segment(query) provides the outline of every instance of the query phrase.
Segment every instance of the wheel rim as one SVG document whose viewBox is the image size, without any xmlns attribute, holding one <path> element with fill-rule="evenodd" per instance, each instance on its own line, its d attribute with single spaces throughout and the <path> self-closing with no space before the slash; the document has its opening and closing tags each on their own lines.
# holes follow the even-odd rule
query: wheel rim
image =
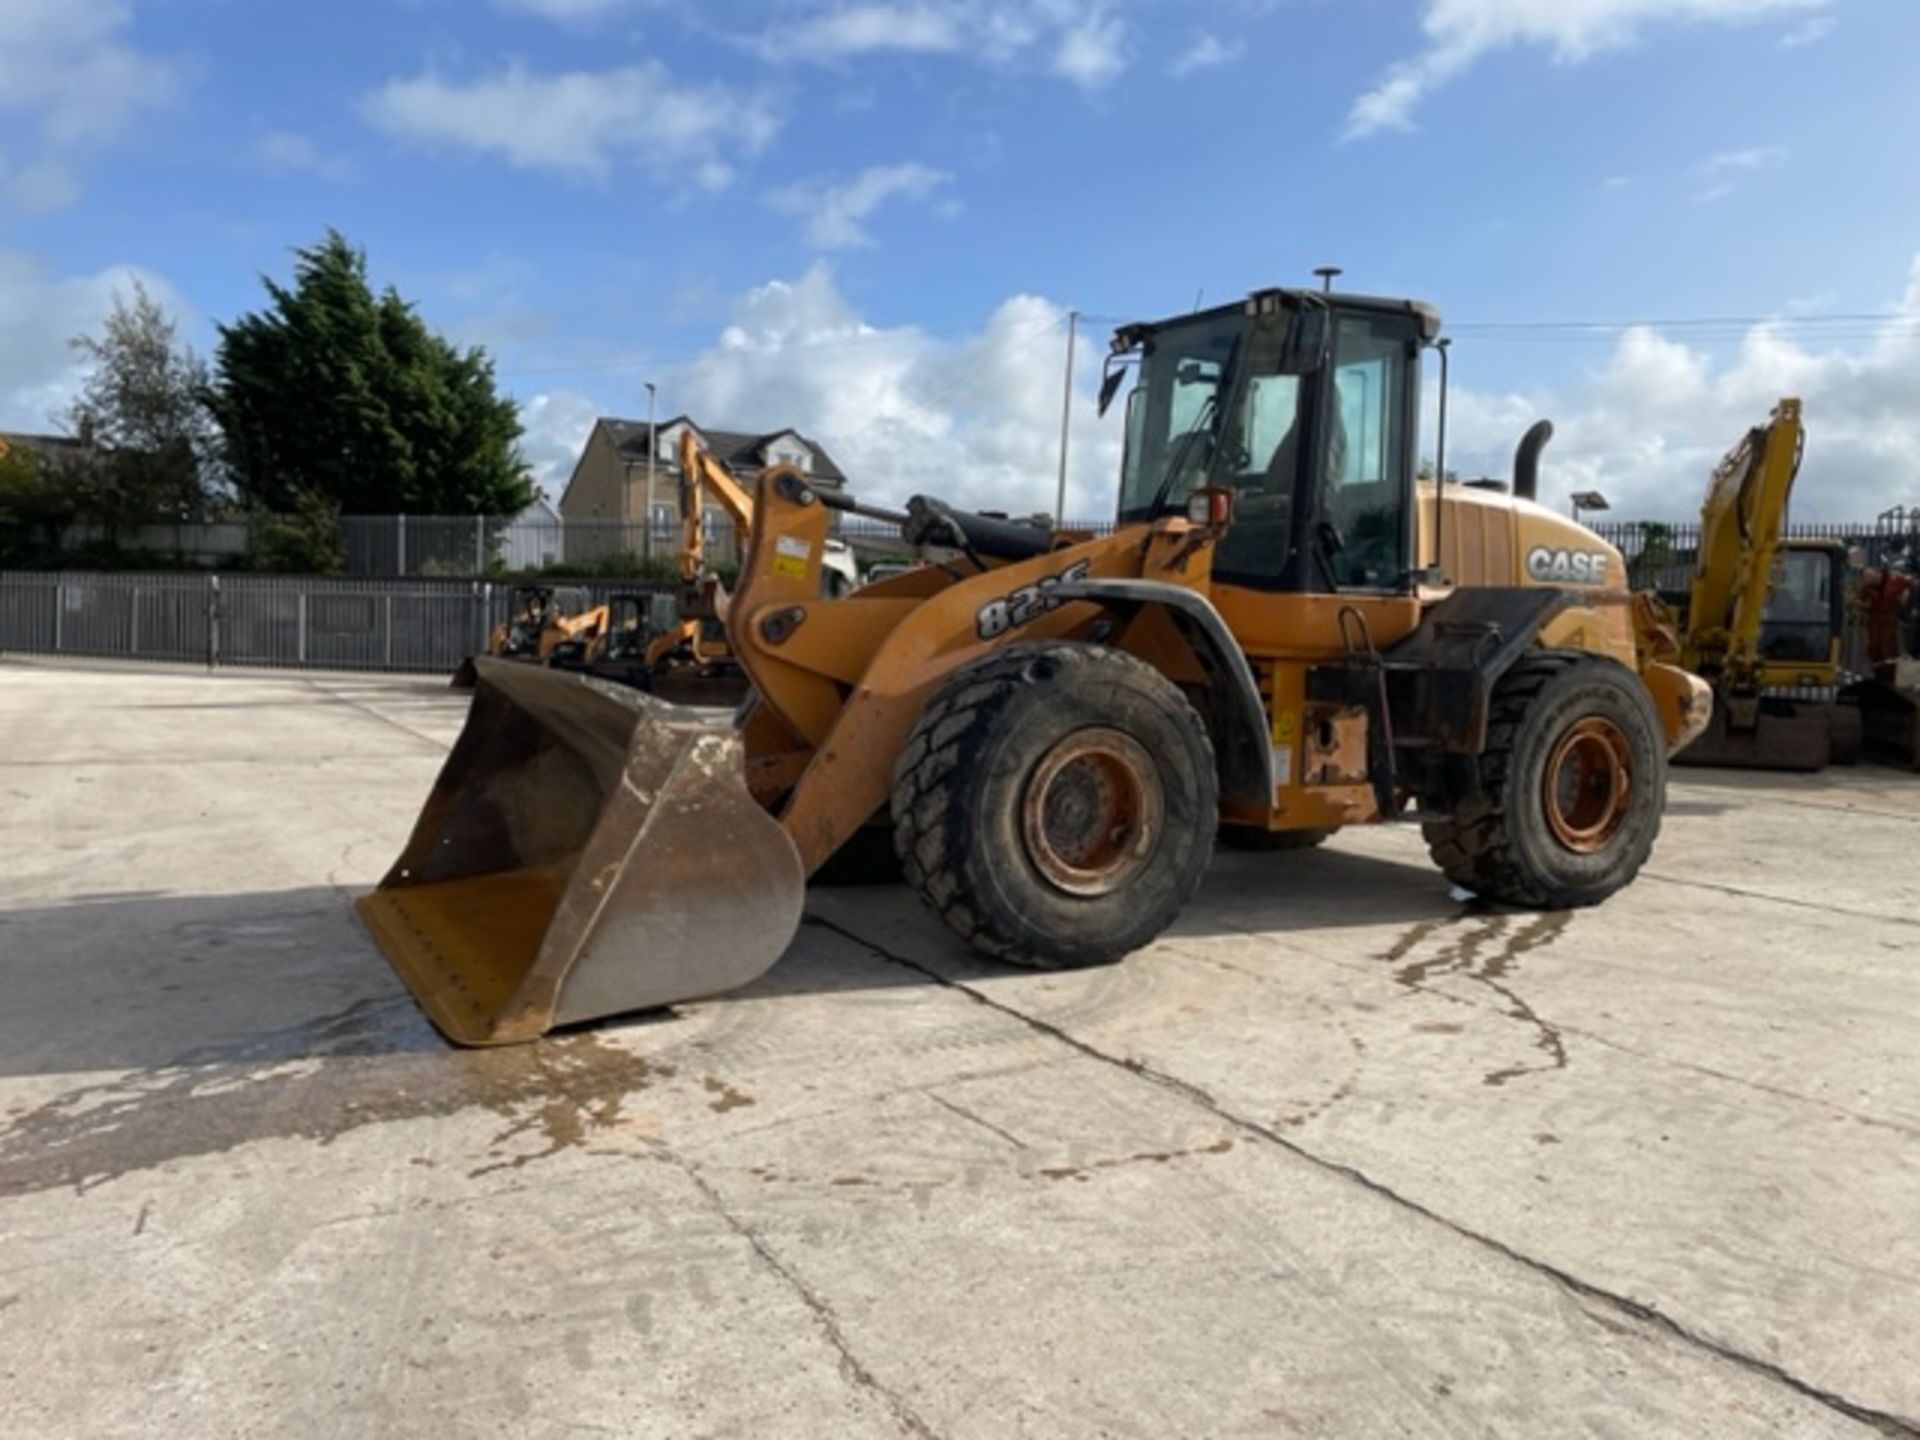
<svg viewBox="0 0 1920 1440">
<path fill-rule="evenodd" d="M 1158 768 L 1141 744 L 1123 732 L 1096 726 L 1067 736 L 1043 757 L 1028 780 L 1021 803 L 1023 835 L 1030 859 L 1046 881 L 1067 894 L 1086 898 L 1110 894 L 1130 881 L 1150 861 L 1164 821 L 1165 801 Z"/>
<path fill-rule="evenodd" d="M 1633 793 L 1632 754 L 1624 731 L 1610 719 L 1595 716 L 1580 720 L 1561 736 L 1550 755 L 1544 778 L 1544 804 L 1550 828 L 1560 844 L 1577 853 L 1591 854 L 1605 847 L 1626 820 Z"/>
</svg>

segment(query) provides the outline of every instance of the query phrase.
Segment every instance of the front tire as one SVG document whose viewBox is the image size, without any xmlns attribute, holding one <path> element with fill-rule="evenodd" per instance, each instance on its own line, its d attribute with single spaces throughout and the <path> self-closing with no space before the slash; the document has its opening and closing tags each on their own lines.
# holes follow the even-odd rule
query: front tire
<svg viewBox="0 0 1920 1440">
<path fill-rule="evenodd" d="M 953 674 L 932 696 L 895 765 L 892 802 L 895 842 L 906 878 L 930 908 L 974 948 L 1003 960 L 1046 968 L 1112 961 L 1150 942 L 1182 911 L 1205 873 L 1218 820 L 1217 780 L 1211 744 L 1203 721 L 1174 685 L 1151 666 L 1121 652 L 1068 641 L 1012 644 Z"/>
<path fill-rule="evenodd" d="M 1565 909 L 1598 904 L 1631 882 L 1647 859 L 1660 828 L 1667 779 L 1664 737 L 1657 714 L 1637 676 L 1616 662 L 1580 652 L 1542 651 L 1521 660 L 1495 687 L 1486 748 L 1478 759 L 1480 791 L 1458 799 L 1448 817 L 1423 828 L 1433 858 L 1450 880 L 1485 899 L 1528 908 Z"/>
</svg>

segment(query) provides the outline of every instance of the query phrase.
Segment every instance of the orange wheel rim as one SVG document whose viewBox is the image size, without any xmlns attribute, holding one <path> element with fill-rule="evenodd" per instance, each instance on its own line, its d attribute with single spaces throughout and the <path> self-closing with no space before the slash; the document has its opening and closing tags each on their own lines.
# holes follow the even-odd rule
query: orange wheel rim
<svg viewBox="0 0 1920 1440">
<path fill-rule="evenodd" d="M 1151 860 L 1164 822 L 1165 798 L 1158 767 L 1136 739 L 1110 727 L 1092 727 L 1067 736 L 1042 758 L 1028 779 L 1021 801 L 1021 829 L 1028 855 L 1037 870 L 1055 888 L 1080 898 L 1111 894 L 1133 879 Z"/>
<path fill-rule="evenodd" d="M 1544 806 L 1551 831 L 1563 847 L 1587 855 L 1602 850 L 1621 828 L 1630 809 L 1634 786 L 1631 750 L 1623 729 L 1609 719 L 1592 715 L 1577 722 L 1558 739 L 1550 755 L 1543 778 Z"/>
</svg>

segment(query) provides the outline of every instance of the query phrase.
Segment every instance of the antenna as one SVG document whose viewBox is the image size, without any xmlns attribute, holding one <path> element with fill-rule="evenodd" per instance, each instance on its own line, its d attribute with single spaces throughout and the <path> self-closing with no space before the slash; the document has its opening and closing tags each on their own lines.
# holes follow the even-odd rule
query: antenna
<svg viewBox="0 0 1920 1440">
<path fill-rule="evenodd" d="M 1344 273 L 1341 267 L 1335 266 L 1322 266 L 1316 268 L 1313 273 L 1322 280 L 1322 294 L 1331 293 L 1333 281 Z"/>
</svg>

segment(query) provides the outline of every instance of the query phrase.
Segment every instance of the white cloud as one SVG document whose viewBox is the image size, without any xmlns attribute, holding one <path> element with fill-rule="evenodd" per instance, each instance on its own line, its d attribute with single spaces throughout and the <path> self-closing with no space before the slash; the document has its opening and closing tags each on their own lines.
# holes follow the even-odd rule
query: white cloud
<svg viewBox="0 0 1920 1440">
<path fill-rule="evenodd" d="M 345 181 L 355 175 L 355 165 L 346 157 L 329 152 L 308 136 L 294 131 L 274 130 L 258 135 L 248 148 L 247 157 L 255 167 L 276 175 L 316 178 L 331 181 Z"/>
<path fill-rule="evenodd" d="M 1111 82 L 1124 72 L 1129 63 L 1128 28 L 1120 18 L 1095 7 L 1075 18 L 1061 32 L 1053 54 L 1052 68 L 1055 73 L 1087 89 L 1097 89 Z"/>
<path fill-rule="evenodd" d="M 1819 42 L 1831 34 L 1838 22 L 1830 16 L 1821 15 L 1812 17 L 1782 36 L 1778 42 L 1779 49 L 1791 49 Z"/>
<path fill-rule="evenodd" d="M 1777 146 L 1766 146 L 1719 152 L 1709 156 L 1700 167 L 1707 172 L 1726 171 L 1754 171 L 1773 167 L 1783 163 L 1788 157 L 1787 149 Z"/>
<path fill-rule="evenodd" d="M 933 5 L 855 4 L 815 12 L 798 21 L 763 32 L 757 45 L 769 59 L 834 60 L 879 51 L 946 53 L 962 48 L 962 28 L 950 13 Z"/>
<path fill-rule="evenodd" d="M 681 84 L 658 62 L 646 61 L 609 70 L 540 73 L 516 63 L 495 74 L 460 83 L 432 72 L 390 82 L 365 100 L 362 111 L 370 123 L 394 137 L 497 155 L 518 169 L 548 171 L 577 179 L 603 179 L 620 163 L 633 163 L 664 179 L 685 178 L 702 189 L 721 189 L 733 179 L 729 158 L 754 155 L 778 132 L 780 121 L 762 98 L 717 84 Z"/>
<path fill-rule="evenodd" d="M 1427 47 L 1418 55 L 1393 65 L 1378 84 L 1355 101 L 1349 114 L 1345 137 L 1356 140 L 1384 130 L 1411 128 L 1413 112 L 1428 94 L 1457 77 L 1490 52 L 1518 46 L 1545 48 L 1557 63 L 1578 64 L 1598 53 L 1634 44 L 1647 28 L 1686 23 L 1746 23 L 1789 12 L 1822 9 L 1829 0 L 1425 0 L 1421 24 Z"/>
<path fill-rule="evenodd" d="M 748 42 L 763 58 L 775 62 L 841 63 L 861 56 L 885 53 L 957 56 L 996 67 L 1036 66 L 1089 90 L 1101 88 L 1122 74 L 1131 62 L 1131 29 L 1110 0 L 830 0 L 815 0 L 761 30 Z"/>
<path fill-rule="evenodd" d="M 1766 146 L 1723 151 L 1708 156 L 1698 168 L 1711 181 L 1694 196 L 1697 203 L 1707 204 L 1716 203 L 1734 194 L 1738 187 L 1731 176 L 1751 173 L 1776 167 L 1786 162 L 1789 153 L 1784 147 Z"/>
<path fill-rule="evenodd" d="M 892 200 L 925 200 L 953 178 L 947 173 L 916 162 L 870 167 L 843 183 L 805 182 L 774 191 L 768 198 L 775 208 L 803 219 L 807 243 L 817 249 L 828 250 L 870 247 L 874 243 L 864 224 L 877 209 Z"/>
<path fill-rule="evenodd" d="M 54 276 L 37 260 L 17 251 L 0 250 L 0 428 L 31 432 L 58 431 L 61 417 L 79 393 L 86 369 L 69 344 L 75 336 L 98 333 L 118 294 L 131 297 L 136 283 L 143 284 L 154 299 L 177 316 L 183 312 L 176 293 L 162 278 L 133 266 L 116 266 L 85 275 Z"/>
<path fill-rule="evenodd" d="M 1210 32 L 1199 32 L 1189 47 L 1173 60 L 1168 68 L 1170 74 L 1176 77 L 1184 77 L 1199 71 L 1235 61 L 1244 54 L 1244 42 L 1224 42 Z"/>
<path fill-rule="evenodd" d="M 1564 510 L 1571 491 L 1597 488 L 1609 498 L 1616 518 L 1687 519 L 1696 516 L 1712 467 L 1749 427 L 1764 422 L 1779 397 L 1796 396 L 1804 400 L 1808 442 L 1806 461 L 1795 490 L 1794 514 L 1809 520 L 1866 521 L 1892 505 L 1914 500 L 1912 455 L 1920 452 L 1920 257 L 1915 258 L 1897 314 L 1851 347 L 1819 345 L 1820 328 L 1779 321 L 1754 325 L 1729 354 L 1717 357 L 1644 327 L 1624 332 L 1604 364 L 1579 384 L 1554 391 L 1491 393 L 1456 385 L 1450 412 L 1451 434 L 1457 438 L 1448 466 L 1464 475 L 1505 474 L 1513 446 L 1527 424 L 1543 415 L 1554 419 L 1558 434 L 1543 464 L 1543 501 Z"/>
<path fill-rule="evenodd" d="M 519 446 L 538 485 L 553 502 L 557 503 L 585 446 L 595 421 L 602 412 L 592 399 L 576 392 L 561 390 L 536 394 L 518 406 L 523 433 Z"/>
<path fill-rule="evenodd" d="M 841 293 L 825 261 L 793 280 L 768 283 L 745 296 L 716 344 L 663 385 L 662 406 L 692 413 L 714 426 L 769 430 L 791 425 L 819 439 L 847 472 L 854 492 L 877 503 L 900 503 L 914 493 L 933 494 L 957 503 L 1023 514 L 1054 508 L 1066 310 L 1040 297 L 1018 294 L 999 305 L 976 334 L 943 340 L 910 326 L 882 327 L 867 322 Z M 1079 350 L 1068 509 L 1073 518 L 1104 517 L 1114 509 L 1121 427 L 1117 410 L 1101 421 L 1093 413 L 1101 346 L 1083 342 Z"/>
<path fill-rule="evenodd" d="M 140 112 L 168 104 L 178 92 L 180 77 L 171 63 L 136 49 L 125 37 L 130 11 L 126 0 L 6 0 L 0 7 L 0 116 L 15 113 L 24 121 L 16 151 L 0 150 L 0 193 L 22 208 L 44 212 L 71 203 L 78 193 L 78 170 L 91 155 L 121 136 Z"/>
</svg>

